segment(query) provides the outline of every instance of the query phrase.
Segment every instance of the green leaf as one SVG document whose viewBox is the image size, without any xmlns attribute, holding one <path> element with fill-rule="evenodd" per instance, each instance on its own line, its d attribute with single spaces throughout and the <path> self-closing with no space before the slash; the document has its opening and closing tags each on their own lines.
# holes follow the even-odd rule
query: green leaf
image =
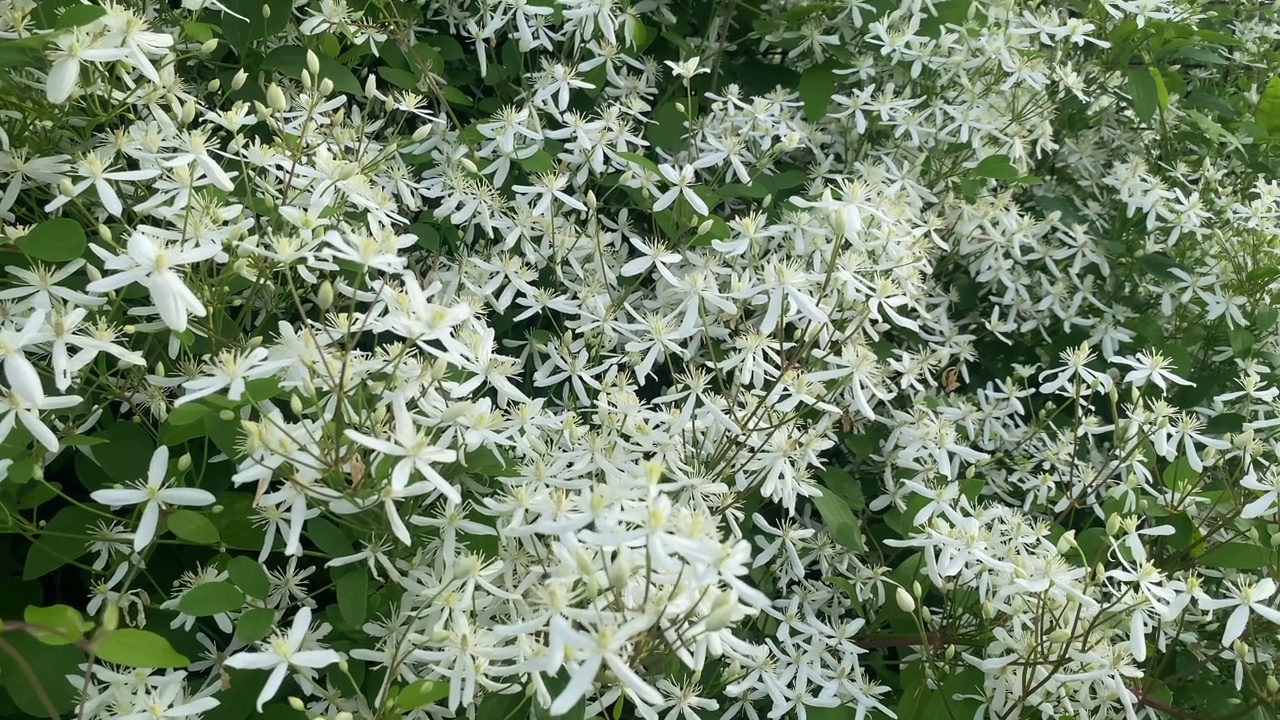
<svg viewBox="0 0 1280 720">
<path fill-rule="evenodd" d="M 67 605 L 54 605 L 46 607 L 29 606 L 24 610 L 23 619 L 28 626 L 27 631 L 38 640 L 47 645 L 63 645 L 74 644 L 83 639 L 85 633 L 93 628 L 94 623 L 85 620 L 79 611 Z"/>
<path fill-rule="evenodd" d="M 267 608 L 254 608 L 246 611 L 239 616 L 235 623 L 235 638 L 246 644 L 257 642 L 267 637 L 275 626 L 276 612 Z"/>
<path fill-rule="evenodd" d="M 631 152 L 617 152 L 616 155 L 619 158 L 638 165 L 655 174 L 659 172 L 657 164 L 640 154 Z"/>
<path fill-rule="evenodd" d="M 1131 68 L 1128 74 L 1128 84 L 1133 109 L 1139 120 L 1148 121 L 1154 117 L 1159 105 L 1158 89 L 1153 75 L 1149 67 Z"/>
<path fill-rule="evenodd" d="M 1268 567 L 1270 563 L 1270 552 L 1261 546 L 1245 543 L 1233 543 L 1229 542 L 1210 549 L 1199 557 L 1199 563 L 1205 567 L 1224 569 L 1250 570 Z"/>
<path fill-rule="evenodd" d="M 293 5 L 292 0 L 220 0 L 223 6 L 243 19 L 238 18 L 229 13 L 207 12 L 206 19 L 221 27 L 223 36 L 243 59 L 247 49 L 252 43 L 281 34 L 288 25 L 292 14 Z M 269 17 L 264 17 L 263 6 L 270 7 Z"/>
<path fill-rule="evenodd" d="M 1254 119 L 1256 124 L 1270 135 L 1280 130 L 1280 75 L 1271 79 L 1260 96 L 1255 110 Z"/>
<path fill-rule="evenodd" d="M 1012 163 L 1010 158 L 1005 155 L 999 154 L 985 157 L 973 168 L 973 176 L 980 178 L 993 179 L 1007 181 L 1017 180 L 1021 173 Z"/>
<path fill-rule="evenodd" d="M 1255 327 L 1261 333 L 1265 333 L 1272 329 L 1280 318 L 1280 312 L 1273 306 L 1267 305 L 1257 309 L 1255 313 Z"/>
<path fill-rule="evenodd" d="M 586 714 L 586 698 L 582 696 L 569 711 L 562 715 L 552 715 L 547 708 L 543 707 L 538 703 L 533 703 L 533 716 L 535 720 L 585 720 Z M 552 697 L 557 697 L 568 684 L 568 675 L 565 671 L 546 679 L 545 684 Z"/>
<path fill-rule="evenodd" d="M 201 545 L 213 545 L 219 542 L 220 536 L 216 528 L 210 520 L 200 513 L 186 509 L 178 509 L 168 515 L 166 521 L 168 528 L 173 535 L 185 541 Z"/>
<path fill-rule="evenodd" d="M 1184 458 L 1180 458 L 1166 467 L 1161 477 L 1165 486 L 1174 491 L 1183 491 L 1198 479 L 1200 473 L 1191 468 L 1189 461 Z"/>
<path fill-rule="evenodd" d="M 54 26 L 58 29 L 69 29 L 87 25 L 96 21 L 106 14 L 105 8 L 95 5 L 75 5 L 68 8 L 58 16 Z"/>
<path fill-rule="evenodd" d="M 125 628 L 111 631 L 98 640 L 94 646 L 97 657 L 104 661 L 130 667 L 157 668 L 185 668 L 191 663 L 187 658 L 177 653 L 166 639 L 154 633 L 137 629 Z"/>
<path fill-rule="evenodd" d="M 551 173 L 556 170 L 555 161 L 548 153 L 542 150 L 538 150 L 527 158 L 519 159 L 518 163 L 526 172 L 533 173 Z"/>
<path fill-rule="evenodd" d="M 68 675 L 83 675 L 80 667 L 86 660 L 85 652 L 73 645 L 47 645 L 24 633 L 8 633 L 5 638 L 12 652 L 0 652 L 0 681 L 14 705 L 25 714 L 41 718 L 49 718 L 49 706 L 64 717 L 73 717 L 78 698 L 77 693 L 71 691 L 66 679 Z M 19 716 L 6 707 L 6 716 Z"/>
<path fill-rule="evenodd" d="M 332 81 L 335 91 L 359 96 L 363 94 L 363 87 L 350 70 L 335 59 L 321 53 L 317 53 L 319 69 L 318 77 L 312 78 L 317 85 L 322 77 Z M 271 51 L 263 61 L 263 68 L 276 70 L 292 78 L 300 78 L 303 70 L 307 68 L 307 48 L 295 46 L 283 46 Z"/>
<path fill-rule="evenodd" d="M 106 441 L 94 450 L 94 459 L 111 480 L 118 483 L 129 483 L 146 477 L 151 457 L 155 448 L 154 442 L 148 432 L 140 424 L 118 420 L 93 436 Z"/>
<path fill-rule="evenodd" d="M 809 498 L 818 510 L 831 535 L 834 540 L 850 550 L 861 551 L 865 550 L 865 544 L 860 530 L 858 521 L 845 500 L 836 495 L 835 491 L 824 491 L 823 495 Z"/>
<path fill-rule="evenodd" d="M 417 91 L 421 75 L 410 71 L 384 66 L 377 68 L 378 75 L 389 83 L 404 90 Z"/>
<path fill-rule="evenodd" d="M 1253 334 L 1248 331 L 1241 328 L 1228 330 L 1228 340 L 1231 348 L 1236 357 L 1245 358 L 1250 356 L 1254 347 L 1255 341 Z"/>
<path fill-rule="evenodd" d="M 173 408 L 165 419 L 165 423 L 169 425 L 178 426 L 190 424 L 202 421 L 205 416 L 213 412 L 212 408 L 199 402 L 192 402 Z"/>
<path fill-rule="evenodd" d="M 817 122 L 825 116 L 834 93 L 835 79 L 834 69 L 837 65 L 831 61 L 812 66 L 803 71 L 800 78 L 798 92 L 803 105 L 804 116 L 810 122 Z"/>
<path fill-rule="evenodd" d="M 1211 417 L 1206 423 L 1204 430 L 1205 433 L 1211 435 L 1219 435 L 1227 433 L 1237 433 L 1242 431 L 1244 423 L 1249 422 L 1246 416 L 1236 413 L 1223 413 Z"/>
<path fill-rule="evenodd" d="M 196 617 L 211 616 L 241 609 L 244 604 L 244 598 L 240 590 L 233 584 L 226 582 L 210 582 L 197 585 L 183 594 L 178 603 L 178 608 L 182 613 Z"/>
<path fill-rule="evenodd" d="M 246 556 L 232 557 L 227 566 L 230 581 L 246 594 L 255 598 L 264 600 L 269 596 L 270 585 L 268 576 L 262 565 L 255 560 Z"/>
<path fill-rule="evenodd" d="M 674 102 L 669 102 L 658 106 L 651 115 L 652 123 L 646 128 L 646 138 L 657 148 L 668 150 L 673 150 L 683 146 L 686 132 L 685 123 L 685 115 L 676 106 Z"/>
<path fill-rule="evenodd" d="M 438 701 L 448 696 L 450 688 L 449 683 L 445 682 L 435 683 L 425 679 L 416 681 L 402 689 L 396 697 L 396 706 L 403 711 L 410 711 Z"/>
<path fill-rule="evenodd" d="M 77 559 L 88 551 L 88 539 L 84 529 L 92 526 L 101 517 L 88 510 L 73 505 L 59 511 L 42 529 L 37 540 L 28 551 L 23 570 L 23 580 L 29 580 L 40 577 Z"/>
<path fill-rule="evenodd" d="M 86 237 L 83 229 L 76 221 L 64 218 L 58 218 L 41 222 L 25 235 L 16 240 L 16 244 L 23 253 L 35 259 L 51 262 L 66 262 L 80 258 L 87 245 Z"/>
<path fill-rule="evenodd" d="M 351 567 L 335 577 L 335 585 L 339 611 L 343 619 L 349 624 L 356 627 L 362 625 L 367 615 L 368 593 L 368 579 L 363 567 Z"/>
<path fill-rule="evenodd" d="M 315 544 L 321 551 L 333 558 L 348 556 L 355 553 L 354 548 L 344 532 L 334 524 L 323 518 L 315 518 L 307 522 L 304 532 Z"/>
</svg>

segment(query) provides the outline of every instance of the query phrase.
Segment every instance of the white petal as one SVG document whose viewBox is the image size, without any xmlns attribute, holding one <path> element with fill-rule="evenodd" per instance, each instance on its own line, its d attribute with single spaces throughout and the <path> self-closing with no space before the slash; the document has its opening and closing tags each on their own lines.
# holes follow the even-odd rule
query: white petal
<svg viewBox="0 0 1280 720">
<path fill-rule="evenodd" d="M 66 100 L 72 92 L 78 79 L 79 61 L 72 57 L 64 57 L 55 62 L 49 72 L 46 87 L 46 97 L 51 103 L 60 104 Z"/>
<path fill-rule="evenodd" d="M 216 501 L 216 497 L 208 491 L 196 488 L 182 488 L 174 487 L 163 490 L 159 493 L 159 497 L 162 502 L 169 505 L 190 506 L 203 506 L 212 504 Z"/>
<path fill-rule="evenodd" d="M 1249 613 L 1249 609 L 1246 605 L 1241 605 L 1234 611 L 1228 619 L 1225 628 L 1223 643 L 1224 647 L 1231 647 L 1234 641 L 1242 635 L 1246 627 Z"/>
<path fill-rule="evenodd" d="M 135 535 L 134 548 L 136 552 L 141 552 L 153 540 L 157 528 L 160 510 L 159 504 L 155 502 L 148 502 L 144 509 L 139 525 Z"/>
<path fill-rule="evenodd" d="M 90 496 L 93 500 L 101 504 L 115 507 L 146 502 L 147 496 L 143 491 L 135 489 L 108 489 L 92 492 Z"/>
</svg>

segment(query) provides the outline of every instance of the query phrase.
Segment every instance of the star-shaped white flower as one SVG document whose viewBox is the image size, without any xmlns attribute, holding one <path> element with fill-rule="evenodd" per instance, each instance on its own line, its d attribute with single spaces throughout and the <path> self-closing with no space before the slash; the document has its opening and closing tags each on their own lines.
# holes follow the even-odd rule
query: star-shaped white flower
<svg viewBox="0 0 1280 720">
<path fill-rule="evenodd" d="M 101 490 L 91 493 L 91 499 L 114 508 L 127 505 L 145 504 L 134 542 L 134 551 L 139 552 L 147 546 L 154 537 L 161 511 L 169 506 L 201 506 L 213 504 L 216 499 L 210 492 L 197 488 L 165 487 L 170 452 L 167 446 L 160 446 L 155 451 L 150 462 L 146 482 L 134 482 L 134 487 Z"/>
</svg>

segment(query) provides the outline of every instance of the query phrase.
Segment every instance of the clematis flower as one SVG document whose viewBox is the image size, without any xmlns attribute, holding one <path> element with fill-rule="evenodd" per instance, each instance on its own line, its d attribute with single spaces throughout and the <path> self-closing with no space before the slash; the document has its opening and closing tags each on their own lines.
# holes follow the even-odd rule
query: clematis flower
<svg viewBox="0 0 1280 720">
<path fill-rule="evenodd" d="M 208 491 L 196 488 L 165 487 L 170 452 L 167 446 L 162 445 L 155 450 L 150 462 L 146 481 L 134 483 L 134 487 L 101 490 L 91 493 L 90 497 L 97 502 L 114 508 L 127 505 L 145 504 L 134 542 L 134 551 L 141 552 L 154 538 L 161 510 L 171 506 L 205 506 L 215 502 L 215 496 Z"/>
</svg>

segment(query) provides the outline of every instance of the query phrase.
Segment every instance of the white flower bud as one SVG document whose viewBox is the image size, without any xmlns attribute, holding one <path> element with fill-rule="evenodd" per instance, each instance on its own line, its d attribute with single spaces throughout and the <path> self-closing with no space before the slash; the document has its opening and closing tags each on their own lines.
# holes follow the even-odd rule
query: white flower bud
<svg viewBox="0 0 1280 720">
<path fill-rule="evenodd" d="M 1075 529 L 1073 529 L 1065 532 L 1059 539 L 1056 545 L 1058 552 L 1062 554 L 1066 554 L 1071 549 L 1077 546 Z"/>
<path fill-rule="evenodd" d="M 313 79 L 312 75 L 308 70 L 304 69 L 301 73 L 300 79 L 303 87 L 309 91 L 312 87 Z"/>
<path fill-rule="evenodd" d="M 1273 675 L 1268 675 L 1266 678 L 1266 685 L 1269 691 L 1274 694 L 1280 691 L 1280 681 Z"/>
<path fill-rule="evenodd" d="M 271 17 L 272 11 L 269 4 L 264 3 L 262 7 L 262 18 L 266 19 Z"/>
<path fill-rule="evenodd" d="M 283 92 L 277 84 L 271 83 L 268 87 L 266 95 L 268 106 L 272 109 L 278 112 L 284 112 L 287 108 L 287 102 Z"/>
<path fill-rule="evenodd" d="M 333 82 L 328 78 L 323 78 L 319 85 L 319 92 L 322 96 L 326 96 L 332 93 L 333 89 Z"/>
<path fill-rule="evenodd" d="M 354 716 L 350 712 L 346 711 L 340 711 L 334 716 L 334 720 L 354 720 Z"/>
<path fill-rule="evenodd" d="M 184 453 L 178 460 L 177 465 L 178 472 L 184 472 L 188 470 L 192 467 L 193 461 L 192 456 L 188 453 Z"/>
<path fill-rule="evenodd" d="M 914 600 L 910 593 L 903 587 L 897 587 L 895 593 L 895 600 L 897 605 L 903 612 L 910 613 L 914 612 L 916 605 Z"/>
<path fill-rule="evenodd" d="M 247 71 L 242 68 L 233 76 L 231 83 L 231 89 L 234 91 L 239 90 L 244 86 L 248 76 Z"/>
<path fill-rule="evenodd" d="M 199 54 L 203 55 L 207 55 L 213 52 L 218 47 L 218 41 L 216 38 L 212 38 L 202 44 L 199 50 Z"/>
<path fill-rule="evenodd" d="M 1063 644 L 1071 638 L 1071 631 L 1067 628 L 1058 628 L 1048 635 L 1048 640 L 1052 643 L 1059 645 Z"/>
<path fill-rule="evenodd" d="M 189 125 L 194 120 L 197 108 L 193 101 L 189 101 L 183 105 L 180 121 L 182 125 Z"/>
<path fill-rule="evenodd" d="M 299 396 L 293 394 L 290 398 L 290 410 L 296 415 L 301 415 L 304 409 L 303 404 Z"/>
<path fill-rule="evenodd" d="M 317 75 L 319 71 L 320 65 L 318 57 L 312 50 L 308 49 L 306 52 L 306 67 L 312 75 Z"/>
<path fill-rule="evenodd" d="M 325 280 L 320 286 L 317 292 L 316 299 L 317 306 L 322 310 L 327 310 L 333 305 L 334 299 L 334 289 L 331 281 Z"/>
<path fill-rule="evenodd" d="M 713 222 L 711 219 L 707 219 L 700 224 L 697 229 L 697 235 L 699 236 L 704 235 L 710 231 L 713 226 Z"/>
<path fill-rule="evenodd" d="M 102 621 L 103 628 L 109 631 L 117 629 L 119 625 L 120 612 L 119 603 L 115 600 L 110 600 L 105 605 L 103 610 Z"/>
<path fill-rule="evenodd" d="M 207 83 L 206 87 L 208 92 L 216 92 L 220 89 L 221 85 L 221 80 L 217 78 L 214 78 Z"/>
<path fill-rule="evenodd" d="M 69 178 L 63 177 L 59 182 L 58 187 L 61 194 L 65 196 L 73 196 L 75 192 L 74 186 Z"/>
<path fill-rule="evenodd" d="M 305 704 L 301 699 L 295 696 L 288 696 L 288 705 L 296 711 L 301 712 L 305 711 Z"/>
<path fill-rule="evenodd" d="M 717 631 L 726 627 L 732 622 L 736 609 L 736 601 L 730 593 L 722 592 L 713 600 L 711 609 L 704 621 L 706 628 L 710 631 Z"/>
<path fill-rule="evenodd" d="M 235 419 L 235 414 L 232 410 L 228 409 L 224 409 L 219 412 L 219 418 L 224 421 L 230 421 Z"/>
<path fill-rule="evenodd" d="M 432 125 L 428 123 L 417 128 L 412 135 L 413 141 L 420 142 L 426 139 L 430 134 L 432 130 Z"/>
<path fill-rule="evenodd" d="M 1121 525 L 1122 519 L 1119 514 L 1113 514 L 1106 520 L 1105 530 L 1107 535 L 1114 536 L 1119 530 Z"/>
</svg>

